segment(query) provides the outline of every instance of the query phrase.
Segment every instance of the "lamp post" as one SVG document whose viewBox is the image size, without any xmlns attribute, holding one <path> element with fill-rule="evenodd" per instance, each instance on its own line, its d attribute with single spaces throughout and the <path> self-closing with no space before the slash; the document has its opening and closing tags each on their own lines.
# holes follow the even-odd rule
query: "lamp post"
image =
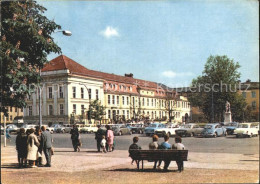
<svg viewBox="0 0 260 184">
<path fill-rule="evenodd" d="M 41 100 L 41 89 L 39 86 L 39 125 L 41 128 L 42 124 L 42 112 L 41 105 L 42 107 Z M 53 33 L 62 32 L 63 35 L 67 36 L 71 36 L 72 34 L 70 31 L 66 30 L 60 30 Z M 41 79 L 41 69 L 39 69 L 39 74 Z M 41 85 L 41 82 L 40 83 Z"/>
</svg>

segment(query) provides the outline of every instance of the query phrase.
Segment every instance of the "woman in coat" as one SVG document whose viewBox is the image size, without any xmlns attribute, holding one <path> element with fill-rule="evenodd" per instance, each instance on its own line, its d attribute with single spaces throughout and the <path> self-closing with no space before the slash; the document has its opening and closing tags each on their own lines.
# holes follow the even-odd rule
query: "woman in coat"
<svg viewBox="0 0 260 184">
<path fill-rule="evenodd" d="M 16 148 L 18 155 L 18 160 L 19 166 L 21 169 L 24 165 L 26 168 L 26 164 L 27 150 L 27 135 L 25 133 L 25 129 L 23 128 L 21 128 L 19 133 L 16 138 Z"/>
<path fill-rule="evenodd" d="M 113 145 L 114 141 L 114 136 L 113 132 L 110 128 L 110 126 L 107 126 L 107 139 L 108 149 L 110 153 L 112 150 Z"/>
<path fill-rule="evenodd" d="M 73 124 L 73 129 L 71 129 L 70 134 L 71 134 L 71 138 L 73 146 L 75 152 L 78 151 L 79 153 L 80 149 L 80 137 L 78 129 L 75 124 L 74 126 Z"/>
<path fill-rule="evenodd" d="M 38 141 L 37 137 L 34 133 L 34 129 L 32 127 L 29 132 L 30 133 L 28 137 L 27 144 L 28 149 L 27 160 L 29 160 L 30 163 L 31 161 L 31 167 L 34 168 L 38 166 L 35 166 L 35 162 L 37 159 L 38 146 L 40 145 L 39 141 Z"/>
</svg>

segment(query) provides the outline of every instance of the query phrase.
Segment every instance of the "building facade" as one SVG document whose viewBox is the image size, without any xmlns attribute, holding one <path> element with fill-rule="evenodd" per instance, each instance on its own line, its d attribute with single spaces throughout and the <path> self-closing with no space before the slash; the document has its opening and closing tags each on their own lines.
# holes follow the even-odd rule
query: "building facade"
<svg viewBox="0 0 260 184">
<path fill-rule="evenodd" d="M 190 115 L 191 109 L 187 98 L 176 95 L 175 91 L 169 90 L 157 83 L 133 78 L 133 74 L 127 74 L 123 76 L 96 71 L 88 69 L 69 58 L 63 55 L 61 55 L 48 63 L 41 71 L 42 81 L 41 86 L 27 98 L 27 106 L 24 110 L 24 121 L 28 123 L 39 123 L 39 98 L 41 95 L 42 115 L 43 124 L 52 124 L 56 123 L 65 124 L 69 124 L 73 122 L 87 122 L 87 112 L 91 101 L 98 100 L 105 108 L 105 114 L 103 117 L 103 123 L 111 123 L 114 121 L 124 121 L 134 119 L 167 120 L 170 118 L 176 122 L 184 122 Z"/>
<path fill-rule="evenodd" d="M 10 124 L 13 123 L 17 124 L 18 123 L 22 123 L 23 121 L 22 122 L 23 116 L 23 108 L 19 109 L 21 108 L 13 107 L 8 107 L 8 115 L 5 120 L 6 122 L 6 124 Z M 0 115 L 0 119 L 2 125 L 4 122 L 4 115 L 1 111 Z"/>
</svg>

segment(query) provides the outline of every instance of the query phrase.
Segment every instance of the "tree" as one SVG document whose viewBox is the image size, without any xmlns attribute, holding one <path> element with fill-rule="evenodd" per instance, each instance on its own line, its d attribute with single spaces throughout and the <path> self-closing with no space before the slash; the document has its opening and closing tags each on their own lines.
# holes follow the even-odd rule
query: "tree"
<svg viewBox="0 0 260 184">
<path fill-rule="evenodd" d="M 241 121 L 243 111 L 246 107 L 246 103 L 244 99 L 241 95 L 237 93 L 237 87 L 240 76 L 240 74 L 238 71 L 240 65 L 227 57 L 228 56 L 210 56 L 206 62 L 202 76 L 199 76 L 195 79 L 193 79 L 192 84 L 188 98 L 192 106 L 200 108 L 203 112 L 206 118 L 210 122 L 223 122 L 224 118 L 225 107 L 226 101 L 230 102 L 231 106 L 232 116 L 233 114 L 233 120 L 237 121 Z"/>
<path fill-rule="evenodd" d="M 103 119 L 103 115 L 105 115 L 105 107 L 101 105 L 99 100 L 95 100 L 91 102 L 89 106 L 89 113 L 88 113 L 91 118 L 92 119 L 100 121 Z"/>
<path fill-rule="evenodd" d="M 48 62 L 47 55 L 52 52 L 57 53 L 61 53 L 61 49 L 53 41 L 51 34 L 57 29 L 61 29 L 61 26 L 57 25 L 54 21 L 50 20 L 42 14 L 47 10 L 47 9 L 32 0 L 27 0 L 23 1 L 7 1 L 1 2 L 1 49 L 0 53 L 1 79 L 1 99 L 0 112 L 4 112 L 7 116 L 7 107 L 9 106 L 21 108 L 26 106 L 25 100 L 26 96 L 35 91 L 36 86 L 39 84 L 40 80 L 39 70 L 43 68 L 44 64 Z"/>
</svg>

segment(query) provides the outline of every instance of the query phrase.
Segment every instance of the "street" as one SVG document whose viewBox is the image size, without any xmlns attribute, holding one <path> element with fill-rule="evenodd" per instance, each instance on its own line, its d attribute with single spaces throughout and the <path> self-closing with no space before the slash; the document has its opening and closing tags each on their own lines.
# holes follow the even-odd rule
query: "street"
<svg viewBox="0 0 260 184">
<path fill-rule="evenodd" d="M 188 150 L 193 152 L 214 153 L 225 153 L 246 154 L 259 154 L 259 137 L 247 138 L 237 138 L 233 136 L 226 136 L 228 137 L 207 138 L 185 137 L 182 140 L 183 143 Z M 115 140 L 116 144 L 115 149 L 118 150 L 127 150 L 132 143 L 132 139 L 134 136 L 138 136 L 139 140 L 138 144 L 144 149 L 148 149 L 148 146 L 152 139 L 151 137 L 147 137 L 143 134 L 135 134 L 131 135 L 115 136 Z M 52 134 L 54 142 L 53 143 L 54 148 L 69 148 L 73 149 L 70 137 L 70 134 L 66 133 L 67 134 L 61 134 L 55 133 Z M 83 149 L 96 149 L 96 142 L 94 138 L 94 134 L 80 134 Z M 15 146 L 15 141 L 16 135 L 11 135 L 11 142 L 7 139 L 7 146 Z M 171 137 L 169 142 L 172 144 L 174 143 L 174 137 Z M 3 145 L 4 138 L 2 134 L 1 139 L 1 144 Z M 159 143 L 163 142 L 163 138 L 159 138 Z"/>
</svg>

